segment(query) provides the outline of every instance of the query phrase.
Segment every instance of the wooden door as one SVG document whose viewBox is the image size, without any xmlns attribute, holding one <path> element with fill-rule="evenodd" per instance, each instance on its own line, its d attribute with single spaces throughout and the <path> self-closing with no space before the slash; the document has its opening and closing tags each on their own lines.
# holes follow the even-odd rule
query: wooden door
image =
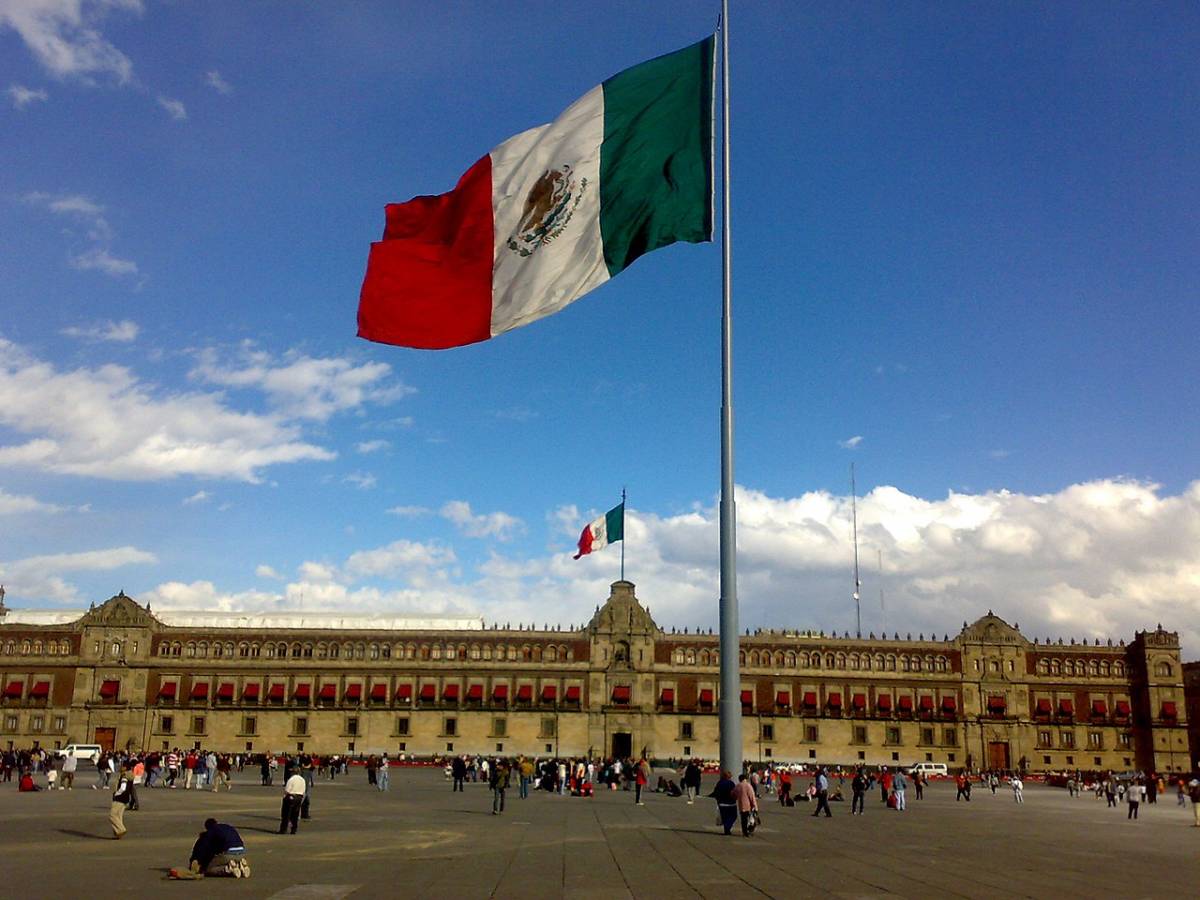
<svg viewBox="0 0 1200 900">
<path fill-rule="evenodd" d="M 1008 742 L 990 742 L 988 745 L 988 768 L 1006 770 L 1010 768 L 1009 747 Z"/>
<path fill-rule="evenodd" d="M 116 729 L 109 727 L 96 727 L 94 742 L 100 745 L 104 752 L 110 752 L 114 749 Z"/>
</svg>

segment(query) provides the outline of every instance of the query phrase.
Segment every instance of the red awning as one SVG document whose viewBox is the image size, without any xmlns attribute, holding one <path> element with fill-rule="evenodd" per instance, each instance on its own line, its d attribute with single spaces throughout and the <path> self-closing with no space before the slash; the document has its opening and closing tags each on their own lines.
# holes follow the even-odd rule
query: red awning
<svg viewBox="0 0 1200 900">
<path fill-rule="evenodd" d="M 503 701 L 507 700 L 508 694 L 508 684 L 496 684 L 493 689 L 493 698 L 496 700 Z"/>
<path fill-rule="evenodd" d="M 566 690 L 565 699 L 567 702 L 574 703 L 579 703 L 581 699 L 581 688 L 577 685 L 572 686 L 568 686 Z"/>
<path fill-rule="evenodd" d="M 743 706 L 753 706 L 753 691 L 749 690 L 742 690 L 740 693 L 740 701 Z"/>
<path fill-rule="evenodd" d="M 934 707 L 934 704 L 932 695 L 921 695 L 919 698 L 919 709 L 923 711 L 932 711 Z"/>
<path fill-rule="evenodd" d="M 897 698 L 898 708 L 902 711 L 911 711 L 913 707 L 913 701 L 911 696 L 907 695 L 901 695 Z"/>
<path fill-rule="evenodd" d="M 532 700 L 532 685 L 527 684 L 518 685 L 516 700 L 523 702 L 528 702 Z"/>
<path fill-rule="evenodd" d="M 352 701 L 356 701 L 360 700 L 362 693 L 362 687 L 361 683 L 352 683 L 347 686 L 345 694 L 345 698 Z"/>
<path fill-rule="evenodd" d="M 668 706 L 674 706 L 675 690 L 672 688 L 663 688 L 661 692 L 660 701 L 661 705 Z"/>
<path fill-rule="evenodd" d="M 865 710 L 866 706 L 866 695 L 861 693 L 856 693 L 852 695 L 852 708 L 856 710 Z"/>
<path fill-rule="evenodd" d="M 1161 719 L 1173 719 L 1177 718 L 1177 709 L 1175 701 L 1163 701 L 1161 709 Z"/>
<path fill-rule="evenodd" d="M 613 687 L 612 698 L 615 703 L 628 703 L 631 699 L 631 686 L 627 685 L 617 685 Z"/>
<path fill-rule="evenodd" d="M 828 694 L 827 701 L 827 705 L 832 708 L 836 708 L 840 709 L 842 704 L 841 693 L 839 692 L 832 692 Z"/>
<path fill-rule="evenodd" d="M 459 685 L 456 683 L 445 684 L 443 690 L 443 699 L 450 701 L 457 701 L 459 694 Z"/>
<path fill-rule="evenodd" d="M 423 702 L 430 702 L 435 700 L 437 695 L 436 685 L 427 683 L 421 686 L 420 695 L 420 700 Z"/>
<path fill-rule="evenodd" d="M 217 693 L 217 698 L 221 700 L 232 700 L 235 695 L 235 685 L 232 683 L 221 683 Z"/>
<path fill-rule="evenodd" d="M 877 707 L 881 710 L 886 711 L 890 711 L 892 707 L 892 698 L 890 694 L 879 694 L 877 697 Z"/>
<path fill-rule="evenodd" d="M 40 699 L 48 697 L 50 692 L 50 681 L 39 681 L 34 684 L 29 695 L 31 699 Z"/>
<path fill-rule="evenodd" d="M 1059 714 L 1065 716 L 1073 716 L 1074 714 L 1073 701 L 1070 699 L 1059 699 Z"/>
<path fill-rule="evenodd" d="M 5 688 L 4 695 L 5 699 L 16 699 L 22 696 L 24 688 L 24 683 L 20 681 L 10 681 Z"/>
<path fill-rule="evenodd" d="M 281 701 L 285 698 L 286 686 L 281 683 L 274 683 L 270 685 L 268 693 L 268 699 L 272 701 Z"/>
<path fill-rule="evenodd" d="M 541 697 L 544 702 L 552 702 L 556 700 L 557 696 L 557 685 L 543 685 Z"/>
<path fill-rule="evenodd" d="M 1048 715 L 1052 712 L 1051 702 L 1048 698 L 1041 698 L 1037 700 L 1036 707 L 1036 714 Z"/>
<path fill-rule="evenodd" d="M 1129 718 L 1130 714 L 1130 705 L 1129 701 L 1123 700 L 1117 700 L 1115 706 L 1115 714 L 1119 717 Z"/>
<path fill-rule="evenodd" d="M 942 705 L 943 712 L 952 713 L 956 711 L 956 698 L 952 696 L 947 696 L 943 698 Z"/>
<path fill-rule="evenodd" d="M 202 700 L 207 699 L 209 692 L 209 685 L 206 681 L 193 684 L 190 695 L 191 699 L 196 700 Z"/>
<path fill-rule="evenodd" d="M 776 697 L 776 705 L 785 708 L 790 707 L 790 691 L 778 691 Z"/>
<path fill-rule="evenodd" d="M 260 695 L 260 684 L 256 682 L 245 683 L 243 690 L 243 698 L 247 700 L 257 701 Z"/>
<path fill-rule="evenodd" d="M 472 701 L 482 701 L 483 695 L 483 684 L 471 684 L 468 688 L 466 699 Z"/>
<path fill-rule="evenodd" d="M 701 706 L 712 706 L 714 701 L 714 693 L 712 689 L 700 689 L 699 702 Z"/>
<path fill-rule="evenodd" d="M 1099 717 L 1107 717 L 1107 704 L 1105 700 L 1094 700 L 1092 704 L 1092 715 Z"/>
<path fill-rule="evenodd" d="M 337 695 L 336 693 L 337 689 L 336 685 L 329 683 L 327 683 L 321 686 L 318 696 L 319 700 L 335 700 Z"/>
<path fill-rule="evenodd" d="M 396 698 L 403 702 L 411 702 L 412 698 L 413 690 L 412 684 L 404 683 L 397 686 L 396 694 Z"/>
<path fill-rule="evenodd" d="M 1006 698 L 1002 695 L 990 695 L 988 699 L 988 709 L 1002 711 L 1006 710 Z"/>
<path fill-rule="evenodd" d="M 111 699 L 117 697 L 119 692 L 119 680 L 104 680 L 100 689 L 100 697 L 106 699 Z"/>
<path fill-rule="evenodd" d="M 173 681 L 161 683 L 158 695 L 160 698 L 175 699 L 177 692 L 177 683 Z"/>
<path fill-rule="evenodd" d="M 302 683 L 295 686 L 293 697 L 302 700 L 308 700 L 311 695 L 311 685 L 308 683 Z"/>
<path fill-rule="evenodd" d="M 807 708 L 815 708 L 817 704 L 817 696 L 816 692 L 805 692 L 803 695 L 803 705 Z"/>
<path fill-rule="evenodd" d="M 385 683 L 376 683 L 371 687 L 370 699 L 373 701 L 386 701 L 387 697 L 388 685 Z"/>
</svg>

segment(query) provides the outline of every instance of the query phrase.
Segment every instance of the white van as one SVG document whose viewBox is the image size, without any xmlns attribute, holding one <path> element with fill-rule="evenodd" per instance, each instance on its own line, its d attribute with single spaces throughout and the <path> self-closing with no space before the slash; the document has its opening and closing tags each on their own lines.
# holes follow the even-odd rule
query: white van
<svg viewBox="0 0 1200 900">
<path fill-rule="evenodd" d="M 72 756 L 77 759 L 93 762 L 97 761 L 103 752 L 102 747 L 98 744 L 70 744 L 65 747 L 55 752 L 58 757 L 63 758 L 68 756 Z"/>
<path fill-rule="evenodd" d="M 948 766 L 944 763 L 923 762 L 913 764 L 908 770 L 911 775 L 921 774 L 927 777 L 940 776 L 949 776 Z"/>
</svg>

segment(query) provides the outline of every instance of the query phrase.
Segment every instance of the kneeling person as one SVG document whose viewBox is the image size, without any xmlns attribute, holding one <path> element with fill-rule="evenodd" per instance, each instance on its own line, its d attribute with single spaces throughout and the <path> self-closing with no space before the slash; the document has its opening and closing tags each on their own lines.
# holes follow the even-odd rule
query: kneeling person
<svg viewBox="0 0 1200 900">
<path fill-rule="evenodd" d="M 245 847 L 239 834 L 233 826 L 209 818 L 204 822 L 205 829 L 198 837 L 192 850 L 188 874 L 174 873 L 177 878 L 198 878 L 206 876 L 228 876 L 239 878 L 250 877 L 250 865 L 245 856 Z"/>
</svg>

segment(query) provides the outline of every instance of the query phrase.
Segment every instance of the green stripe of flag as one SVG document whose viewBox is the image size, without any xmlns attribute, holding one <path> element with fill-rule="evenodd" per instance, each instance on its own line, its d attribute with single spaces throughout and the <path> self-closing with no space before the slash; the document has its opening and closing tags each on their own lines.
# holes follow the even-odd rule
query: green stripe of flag
<svg viewBox="0 0 1200 900">
<path fill-rule="evenodd" d="M 606 513 L 605 519 L 606 535 L 608 543 L 611 543 L 623 540 L 624 517 L 624 502 Z"/>
</svg>

